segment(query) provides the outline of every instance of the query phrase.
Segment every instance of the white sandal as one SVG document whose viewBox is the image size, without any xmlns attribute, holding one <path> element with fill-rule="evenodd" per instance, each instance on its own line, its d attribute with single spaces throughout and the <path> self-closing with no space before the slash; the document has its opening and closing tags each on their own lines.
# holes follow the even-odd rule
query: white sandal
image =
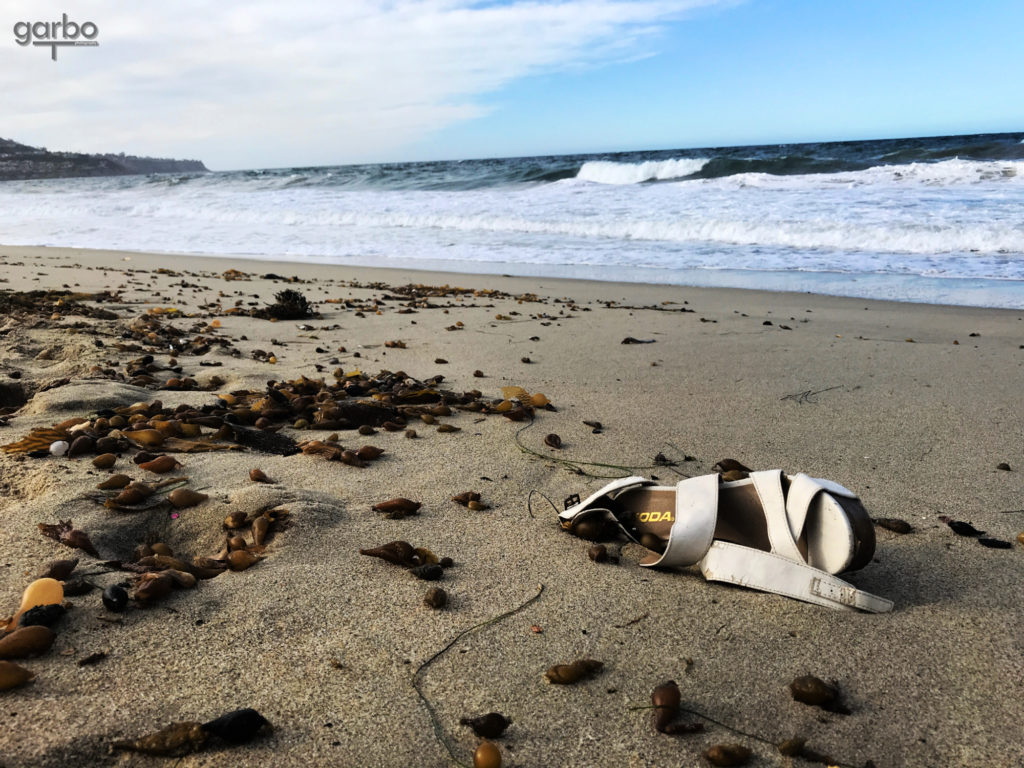
<svg viewBox="0 0 1024 768">
<path fill-rule="evenodd" d="M 578 495 L 568 498 L 559 517 L 564 529 L 584 533 L 584 521 L 613 521 L 630 539 L 656 551 L 640 560 L 643 567 L 679 567 L 697 564 L 707 580 L 723 581 L 834 608 L 854 608 L 870 612 L 888 612 L 893 602 L 857 589 L 833 574 L 864 567 L 873 557 L 875 542 L 873 524 L 855 494 L 838 484 L 802 474 L 787 476 L 780 470 L 751 472 L 747 479 L 723 481 L 715 474 L 685 479 L 674 487 L 660 486 L 641 477 L 620 478 L 580 502 Z"/>
</svg>

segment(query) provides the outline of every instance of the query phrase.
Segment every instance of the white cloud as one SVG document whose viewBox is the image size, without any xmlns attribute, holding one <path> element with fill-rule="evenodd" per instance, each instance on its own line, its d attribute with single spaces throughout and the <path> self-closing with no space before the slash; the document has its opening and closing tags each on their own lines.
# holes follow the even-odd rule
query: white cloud
<svg viewBox="0 0 1024 768">
<path fill-rule="evenodd" d="M 98 0 L 79 10 L 60 0 L 0 2 L 0 136 L 61 149 L 199 156 L 215 167 L 318 164 L 400 156 L 402 148 L 444 127 L 488 112 L 479 99 L 522 77 L 635 58 L 641 51 L 637 43 L 659 33 L 659 27 L 691 9 L 720 0 L 514 0 L 502 3 L 465 0 L 309 0 L 286 3 L 275 0 L 209 3 L 197 0 L 157 3 Z M 18 47 L 10 31 L 19 20 L 59 19 L 65 11 L 73 21 L 94 21 L 100 29 L 98 48 L 62 48 L 55 63 L 46 48 Z"/>
</svg>

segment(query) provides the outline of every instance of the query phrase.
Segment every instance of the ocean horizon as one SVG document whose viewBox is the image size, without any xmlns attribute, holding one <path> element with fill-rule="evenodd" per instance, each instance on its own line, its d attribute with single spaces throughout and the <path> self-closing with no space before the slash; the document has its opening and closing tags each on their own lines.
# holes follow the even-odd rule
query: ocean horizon
<svg viewBox="0 0 1024 768">
<path fill-rule="evenodd" d="M 316 263 L 703 286 L 739 287 L 946 304 L 1024 309 L 1024 132 L 1019 133 L 447 161 L 436 161 L 0 182 L 0 243 L 145 251 Z"/>
</svg>

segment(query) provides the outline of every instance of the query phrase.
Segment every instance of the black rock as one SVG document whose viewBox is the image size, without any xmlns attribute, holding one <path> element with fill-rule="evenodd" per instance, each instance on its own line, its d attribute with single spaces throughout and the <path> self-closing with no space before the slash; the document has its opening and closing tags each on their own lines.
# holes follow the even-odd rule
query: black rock
<svg viewBox="0 0 1024 768">
<path fill-rule="evenodd" d="M 476 735 L 480 737 L 489 739 L 500 738 L 511 723 L 511 721 L 501 714 L 496 712 L 492 712 L 482 716 L 473 718 L 461 718 L 459 723 L 471 727 Z"/>
<path fill-rule="evenodd" d="M 104 590 L 102 594 L 102 600 L 105 607 L 109 610 L 115 612 L 120 612 L 124 611 L 127 605 L 129 597 L 127 592 L 123 587 L 116 585 L 112 585 Z"/>
<path fill-rule="evenodd" d="M 255 710 L 250 708 L 244 708 L 227 713 L 203 725 L 205 731 L 227 742 L 234 744 L 242 744 L 250 741 L 260 734 L 264 729 L 271 730 L 270 723 L 259 713 Z"/>
<path fill-rule="evenodd" d="M 30 609 L 21 615 L 19 622 L 19 627 L 24 627 L 38 625 L 50 627 L 58 621 L 66 612 L 63 606 L 59 604 L 37 606 Z"/>
<path fill-rule="evenodd" d="M 438 564 L 430 563 L 419 566 L 410 569 L 410 572 L 419 579 L 431 581 L 440 579 L 443 575 L 443 568 Z"/>
</svg>

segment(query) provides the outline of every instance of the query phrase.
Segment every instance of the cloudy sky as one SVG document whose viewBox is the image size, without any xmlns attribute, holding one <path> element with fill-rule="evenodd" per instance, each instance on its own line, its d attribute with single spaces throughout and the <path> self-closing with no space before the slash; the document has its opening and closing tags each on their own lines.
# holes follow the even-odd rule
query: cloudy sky
<svg viewBox="0 0 1024 768">
<path fill-rule="evenodd" d="M 0 136 L 55 149 L 202 158 L 213 169 L 663 148 L 772 142 L 1024 130 L 1024 47 L 1017 41 L 1024 26 L 1024 1 L 890 0 L 281 0 L 175 0 L 171 2 L 0 0 Z M 64 12 L 75 22 L 93 21 L 99 30 L 97 48 L 60 48 L 55 63 L 48 48 L 18 45 L 12 30 L 17 22 L 59 19 Z"/>
</svg>

